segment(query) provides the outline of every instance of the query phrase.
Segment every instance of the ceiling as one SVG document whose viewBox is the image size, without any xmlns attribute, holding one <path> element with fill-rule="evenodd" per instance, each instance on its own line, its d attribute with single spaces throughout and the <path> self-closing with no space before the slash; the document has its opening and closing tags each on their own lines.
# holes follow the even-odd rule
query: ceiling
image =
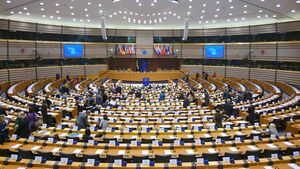
<svg viewBox="0 0 300 169">
<path fill-rule="evenodd" d="M 189 20 L 189 27 L 192 29 L 227 27 L 264 24 L 280 22 L 300 20 L 300 0 L 178 0 L 179 3 L 175 3 L 170 0 L 115 0 L 116 2 L 109 0 L 0 0 L 0 18 L 22 21 L 57 25 L 91 27 L 100 27 L 100 19 L 102 14 L 105 18 L 107 28 L 126 29 L 183 29 L 185 17 L 188 16 Z"/>
</svg>

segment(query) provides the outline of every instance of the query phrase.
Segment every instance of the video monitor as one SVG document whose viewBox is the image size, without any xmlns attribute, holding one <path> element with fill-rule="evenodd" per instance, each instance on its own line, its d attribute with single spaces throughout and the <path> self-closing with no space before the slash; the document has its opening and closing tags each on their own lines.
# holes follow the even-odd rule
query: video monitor
<svg viewBox="0 0 300 169">
<path fill-rule="evenodd" d="M 81 44 L 64 44 L 64 58 L 82 58 L 83 56 L 83 45 Z"/>
<path fill-rule="evenodd" d="M 205 45 L 205 58 L 208 59 L 219 59 L 224 58 L 224 46 L 222 45 Z"/>
</svg>

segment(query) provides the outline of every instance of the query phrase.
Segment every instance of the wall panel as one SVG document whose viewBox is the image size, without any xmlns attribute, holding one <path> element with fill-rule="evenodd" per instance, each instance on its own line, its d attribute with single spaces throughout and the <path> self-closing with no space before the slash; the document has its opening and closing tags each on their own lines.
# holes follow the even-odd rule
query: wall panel
<svg viewBox="0 0 300 169">
<path fill-rule="evenodd" d="M 200 75 L 202 71 L 202 65 L 182 65 L 181 68 L 181 70 L 189 72 L 189 74 L 196 74 L 198 71 Z"/>
<path fill-rule="evenodd" d="M 20 31 L 31 32 L 35 32 L 36 30 L 36 24 L 34 23 L 21 22 L 15 21 L 10 21 L 9 28 L 10 26 L 10 30 L 15 31 Z"/>
<path fill-rule="evenodd" d="M 80 27 L 64 27 L 66 26 L 62 27 L 63 30 L 63 34 L 67 34 L 78 35 L 84 35 L 85 33 L 85 32 L 84 28 Z"/>
<path fill-rule="evenodd" d="M 267 81 L 273 81 L 271 82 L 275 81 L 275 70 L 273 69 L 263 69 L 255 68 L 251 68 L 250 71 L 250 79 L 255 79 Z"/>
<path fill-rule="evenodd" d="M 135 36 L 135 30 L 125 30 L 119 29 L 117 30 L 116 31 L 116 35 L 119 36 Z"/>
<path fill-rule="evenodd" d="M 173 31 L 171 30 L 154 30 L 154 35 L 153 36 L 169 37 L 172 37 L 173 35 Z"/>
<path fill-rule="evenodd" d="M 227 59 L 230 60 L 241 60 L 245 58 L 248 58 L 249 54 L 249 50 L 250 44 L 248 43 L 230 43 L 226 44 L 227 46 Z"/>
<path fill-rule="evenodd" d="M 289 32 L 300 31 L 300 21 L 296 21 L 294 22 L 278 23 L 277 27 L 277 31 L 281 33 Z"/>
<path fill-rule="evenodd" d="M 84 65 L 73 65 L 71 66 L 62 66 L 62 76 L 70 75 L 71 76 L 83 75 L 85 74 L 84 71 Z"/>
<path fill-rule="evenodd" d="M 9 81 L 8 76 L 8 70 L 6 69 L 0 69 L 0 83 Z"/>
<path fill-rule="evenodd" d="M 286 43 L 282 42 L 278 44 L 278 61 L 289 62 L 300 62 L 300 43 Z"/>
<path fill-rule="evenodd" d="M 5 40 L 0 40 L 0 60 L 7 60 L 7 41 Z"/>
<path fill-rule="evenodd" d="M 37 42 L 37 50 L 38 54 L 41 58 L 42 59 L 60 59 L 61 57 L 61 52 L 62 54 L 61 47 L 61 43 L 59 42 L 50 42 L 41 41 Z"/>
<path fill-rule="evenodd" d="M 251 49 L 253 52 L 251 56 L 251 60 L 259 60 L 272 61 L 276 61 L 276 43 L 272 43 L 274 42 L 270 43 L 253 43 Z"/>
<path fill-rule="evenodd" d="M 225 34 L 225 28 L 216 28 L 214 29 L 205 29 L 204 32 L 204 36 L 224 36 Z"/>
<path fill-rule="evenodd" d="M 62 31 L 62 27 L 60 26 L 52 25 L 38 24 L 37 28 L 37 32 L 43 33 L 47 33 L 60 34 Z"/>
<path fill-rule="evenodd" d="M 20 60 L 35 59 L 35 42 L 33 41 L 16 41 L 10 40 L 9 43 L 9 59 L 12 60 Z"/>
<path fill-rule="evenodd" d="M 253 34 L 257 34 L 272 33 L 276 33 L 276 25 L 274 24 L 267 24 L 269 25 L 264 25 L 250 26 L 250 33 Z"/>
<path fill-rule="evenodd" d="M 61 67 L 59 66 L 50 66 L 48 67 L 37 67 L 37 73 L 38 79 L 50 78 L 54 78 L 58 72 L 60 75 L 61 71 Z"/>
<path fill-rule="evenodd" d="M 299 85 L 300 85 L 300 72 L 298 71 L 299 72 L 295 71 L 286 71 L 278 70 L 277 73 L 277 81 L 285 82 L 290 84 Z"/>
<path fill-rule="evenodd" d="M 0 19 L 0 29 L 4 30 L 8 30 L 8 20 L 4 20 Z"/>
<path fill-rule="evenodd" d="M 102 36 L 101 29 L 99 28 L 86 28 L 86 35 L 95 36 Z"/>
<path fill-rule="evenodd" d="M 86 58 L 90 59 L 91 58 L 105 58 L 107 57 L 106 52 L 107 52 L 106 49 L 106 44 L 104 43 L 87 43 L 85 44 Z"/>
<path fill-rule="evenodd" d="M 198 44 L 199 45 L 192 44 L 194 45 L 188 44 L 182 44 L 182 58 L 192 58 L 203 59 L 204 55 L 203 57 L 203 46 Z"/>
<path fill-rule="evenodd" d="M 189 30 L 188 36 L 193 37 L 199 37 L 204 36 L 204 30 L 198 29 L 193 29 Z M 183 31 L 182 34 L 183 36 Z"/>
<path fill-rule="evenodd" d="M 98 75 L 101 70 L 106 70 L 107 69 L 107 65 L 86 65 L 86 71 L 87 75 L 97 74 Z"/>
<path fill-rule="evenodd" d="M 238 27 L 234 28 L 236 27 L 230 28 L 226 28 L 226 34 L 229 35 L 248 35 L 249 33 L 249 26 L 244 26 L 246 27 Z"/>
<path fill-rule="evenodd" d="M 250 78 L 249 77 L 249 68 L 237 67 L 226 67 L 226 77 L 236 77 L 246 79 Z"/>
<path fill-rule="evenodd" d="M 225 66 L 206 66 L 205 64 L 204 69 L 204 71 L 208 73 L 210 76 L 214 74 L 215 72 L 217 75 L 218 76 L 225 76 Z"/>
<path fill-rule="evenodd" d="M 12 82 L 17 81 L 21 81 L 25 80 L 34 79 L 36 78 L 36 73 L 35 68 L 21 68 L 17 69 L 9 69 L 10 77 L 10 79 Z"/>
</svg>

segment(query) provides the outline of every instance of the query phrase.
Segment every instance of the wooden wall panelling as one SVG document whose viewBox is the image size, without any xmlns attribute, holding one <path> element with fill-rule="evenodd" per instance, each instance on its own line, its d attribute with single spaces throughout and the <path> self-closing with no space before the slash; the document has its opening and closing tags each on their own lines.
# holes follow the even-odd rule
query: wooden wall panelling
<svg viewBox="0 0 300 169">
<path fill-rule="evenodd" d="M 252 43 L 251 46 L 251 50 L 253 50 L 251 57 L 251 60 L 259 60 L 272 61 L 276 61 L 276 43 L 274 42 L 271 42 L 267 43 Z"/>
<path fill-rule="evenodd" d="M 101 70 L 107 70 L 107 65 L 102 64 L 100 65 L 86 65 L 86 71 L 87 75 L 98 75 Z"/>
<path fill-rule="evenodd" d="M 298 42 L 280 42 L 278 45 L 278 61 L 289 62 L 300 62 L 300 43 Z"/>
<path fill-rule="evenodd" d="M 60 75 L 61 71 L 61 67 L 59 66 L 51 66 L 47 67 L 37 67 L 37 73 L 38 79 L 51 78 L 55 78 L 56 74 L 59 73 Z"/>
<path fill-rule="evenodd" d="M 41 58 L 42 59 L 60 59 L 61 57 L 61 53 L 64 51 L 61 51 L 61 43 L 59 42 L 52 42 L 38 41 L 37 44 L 37 50 L 38 54 Z"/>
<path fill-rule="evenodd" d="M 87 59 L 94 58 L 106 58 L 107 56 L 106 43 L 85 43 L 85 47 L 86 55 L 85 55 Z"/>
<path fill-rule="evenodd" d="M 17 69 L 9 69 L 10 80 L 13 82 L 18 81 L 33 79 L 36 79 L 36 73 L 35 68 L 19 68 Z"/>
<path fill-rule="evenodd" d="M 248 79 L 249 77 L 249 68 L 241 67 L 228 67 L 227 65 L 226 70 L 226 76 L 229 77 L 235 77 L 239 78 Z"/>
<path fill-rule="evenodd" d="M 7 60 L 7 41 L 5 40 L 0 40 L 0 60 Z"/>
<path fill-rule="evenodd" d="M 284 82 L 295 85 L 300 85 L 300 72 L 298 71 L 288 71 L 278 70 L 277 73 L 277 81 Z"/>
<path fill-rule="evenodd" d="M 244 58 L 248 58 L 249 52 L 249 48 L 250 44 L 248 43 L 229 43 L 225 44 L 227 45 L 227 58 L 225 59 L 230 60 L 243 60 Z"/>
<path fill-rule="evenodd" d="M 20 60 L 35 59 L 35 42 L 33 41 L 18 41 L 10 40 L 9 43 L 9 59 L 12 60 Z"/>
<path fill-rule="evenodd" d="M 250 79 L 254 79 L 267 81 L 271 81 L 271 82 L 275 81 L 275 70 L 273 69 L 265 69 L 255 68 L 251 68 L 250 71 Z"/>
<path fill-rule="evenodd" d="M 189 58 L 202 59 L 204 58 L 203 53 L 203 45 L 199 44 L 182 44 L 182 58 Z"/>
<path fill-rule="evenodd" d="M 215 72 L 217 75 L 218 76 L 225 76 L 225 66 L 206 66 L 205 64 L 204 69 L 204 71 L 208 73 L 210 76 L 214 74 Z M 201 72 L 200 73 L 201 75 Z"/>
<path fill-rule="evenodd" d="M 65 77 L 67 75 L 72 76 L 85 75 L 84 69 L 84 65 L 73 65 L 71 66 L 62 66 L 62 76 Z"/>
</svg>

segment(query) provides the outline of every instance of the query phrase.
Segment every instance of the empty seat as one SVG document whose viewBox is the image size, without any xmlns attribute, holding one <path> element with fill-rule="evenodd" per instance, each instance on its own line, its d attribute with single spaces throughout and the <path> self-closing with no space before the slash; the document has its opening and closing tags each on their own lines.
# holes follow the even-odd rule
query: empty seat
<svg viewBox="0 0 300 169">
<path fill-rule="evenodd" d="M 109 155 L 105 156 L 108 157 L 106 159 L 108 163 L 114 163 L 114 161 L 118 159 L 121 160 L 123 159 L 123 155 Z"/>
<path fill-rule="evenodd" d="M 21 148 L 19 148 L 19 155 L 21 158 L 30 159 L 34 159 L 35 156 L 32 154 L 31 150 L 25 150 Z"/>
<path fill-rule="evenodd" d="M 163 143 L 174 143 L 174 139 L 170 139 L 164 138 L 162 140 Z"/>
<path fill-rule="evenodd" d="M 61 151 L 60 156 L 62 158 L 68 158 L 68 160 L 77 161 L 77 159 L 76 155 L 72 153 L 73 154 L 66 153 L 62 153 Z"/>
<path fill-rule="evenodd" d="M 132 162 L 135 163 L 142 163 L 143 160 L 145 160 L 149 159 L 149 156 L 148 155 L 144 156 L 134 156 L 133 154 L 132 158 Z"/>
<path fill-rule="evenodd" d="M 181 138 L 181 142 L 182 141 L 185 143 L 194 143 L 195 142 L 194 138 Z"/>
<path fill-rule="evenodd" d="M 87 162 L 88 159 L 94 159 L 96 161 L 100 161 L 100 158 L 99 154 L 83 154 L 83 161 L 86 162 Z"/>
<path fill-rule="evenodd" d="M 5 157 L 10 157 L 11 155 L 11 151 L 10 153 L 9 149 L 0 149 L 0 156 Z"/>
<path fill-rule="evenodd" d="M 183 162 L 195 162 L 196 160 L 196 155 L 189 155 L 183 154 L 179 154 L 179 160 Z"/>
<path fill-rule="evenodd" d="M 53 152 L 45 152 L 38 150 L 37 152 L 39 157 L 40 155 L 41 157 L 46 159 L 47 160 L 52 161 L 56 160 L 55 159 L 52 153 Z"/>
<path fill-rule="evenodd" d="M 171 159 L 171 155 L 155 155 L 155 163 L 169 163 L 170 159 Z"/>
<path fill-rule="evenodd" d="M 224 155 L 224 157 L 229 157 L 230 159 L 239 160 L 241 159 L 241 153 L 234 153 L 226 152 Z"/>
<path fill-rule="evenodd" d="M 292 147 L 294 148 L 288 147 L 286 151 L 285 150 L 285 155 L 287 155 L 291 156 L 289 155 L 293 156 L 294 154 L 294 152 L 300 152 L 300 147 Z"/>
<path fill-rule="evenodd" d="M 153 144 L 151 143 L 155 140 L 154 139 L 150 139 L 142 138 L 141 141 L 143 144 Z"/>
<path fill-rule="evenodd" d="M 279 150 L 273 150 L 265 149 L 263 155 L 265 158 L 269 158 L 272 157 L 272 154 L 277 154 L 279 158 L 280 154 L 281 156 L 281 151 Z"/>
<path fill-rule="evenodd" d="M 203 152 L 202 157 L 204 160 L 213 161 L 218 161 L 219 159 L 219 153 L 204 153 Z"/>
<path fill-rule="evenodd" d="M 259 158 L 261 154 L 261 150 L 259 149 L 257 150 L 252 150 L 246 151 L 245 155 L 245 159 L 248 159 L 248 156 L 254 156 L 255 158 Z"/>
</svg>

